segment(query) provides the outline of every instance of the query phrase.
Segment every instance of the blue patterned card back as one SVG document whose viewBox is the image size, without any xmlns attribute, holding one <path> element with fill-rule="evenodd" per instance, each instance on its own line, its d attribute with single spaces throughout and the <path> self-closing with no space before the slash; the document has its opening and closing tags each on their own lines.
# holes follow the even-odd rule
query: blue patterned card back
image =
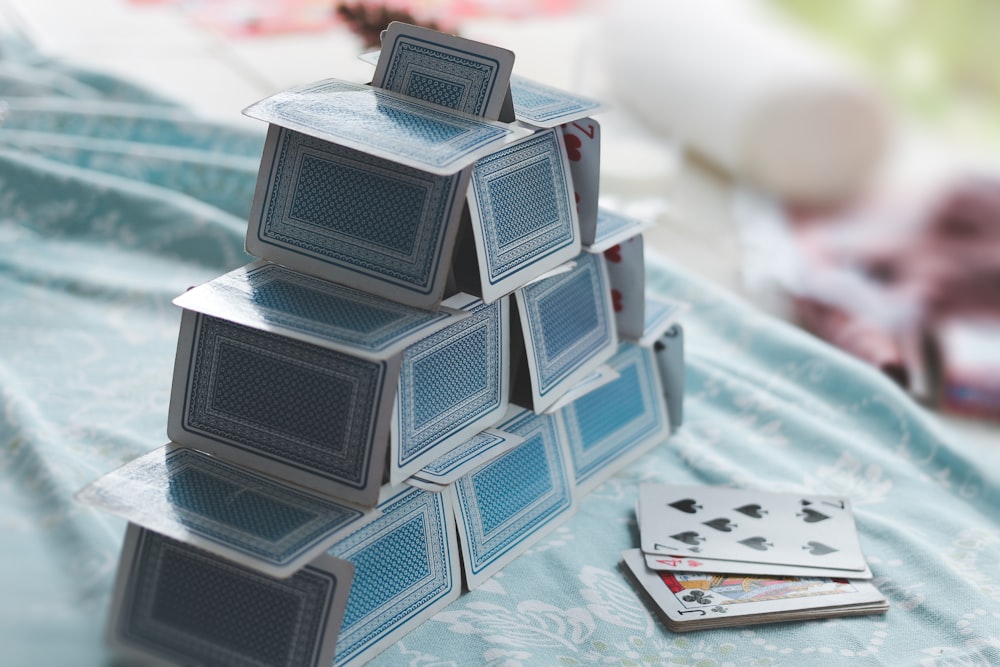
<svg viewBox="0 0 1000 667">
<path fill-rule="evenodd" d="M 175 664 L 282 667 L 301 665 L 328 667 L 331 663 L 353 571 L 351 564 L 325 556 L 285 580 L 268 576 L 132 524 L 129 528 L 120 564 L 109 634 L 110 642 L 135 655 Z"/>
<path fill-rule="evenodd" d="M 185 310 L 182 319 L 168 421 L 168 436 L 175 442 L 204 450 L 236 463 L 368 507 L 375 504 L 384 469 L 392 402 L 398 377 L 399 357 L 376 362 Z"/>
<path fill-rule="evenodd" d="M 643 333 L 638 341 L 640 345 L 651 346 L 672 326 L 676 323 L 679 318 L 691 308 L 690 303 L 679 300 L 647 295 L 645 299 L 644 324 Z"/>
<path fill-rule="evenodd" d="M 588 492 L 636 457 L 670 435 L 670 427 L 655 358 L 651 349 L 628 344 L 621 344 L 618 351 L 607 363 L 619 373 L 619 378 L 580 397 L 557 413 L 565 431 L 576 482 L 582 493 Z"/>
<path fill-rule="evenodd" d="M 361 357 L 379 359 L 398 354 L 407 346 L 469 315 L 446 307 L 433 312 L 389 300 L 306 275 L 266 261 L 257 261 L 188 291 L 174 300 L 175 304 L 184 308 L 253 328 L 275 333 Z"/>
<path fill-rule="evenodd" d="M 498 116 L 508 87 L 515 54 L 508 50 L 408 24 L 392 22 L 382 37 L 382 48 L 373 79 L 373 85 L 448 108 L 495 120 Z"/>
<path fill-rule="evenodd" d="M 515 75 L 511 80 L 511 86 L 516 120 L 538 127 L 549 128 L 581 118 L 595 114 L 604 109 L 604 104 L 595 100 L 568 92 Z"/>
<path fill-rule="evenodd" d="M 358 528 L 375 517 L 373 509 L 367 512 L 276 481 L 193 449 L 161 447 L 104 476 L 77 494 L 76 498 L 85 504 L 107 511 L 131 522 L 277 577 L 288 576 L 345 534 Z"/>
<path fill-rule="evenodd" d="M 451 501 L 447 494 L 432 493 L 405 486 L 394 491 L 386 487 L 385 497 L 378 504 L 381 517 L 332 547 L 328 554 L 354 563 L 356 575 L 348 601 L 334 663 L 338 667 L 363 663 L 410 631 L 461 594 L 461 579 Z"/>
<path fill-rule="evenodd" d="M 580 250 L 580 235 L 572 184 L 561 134 L 556 130 L 546 130 L 512 144 L 478 161 L 473 168 L 469 191 L 469 206 L 479 265 L 483 299 L 489 303 L 576 256 Z"/>
<path fill-rule="evenodd" d="M 486 429 L 466 441 L 442 456 L 437 458 L 414 474 L 410 479 L 435 485 L 441 487 L 452 483 L 475 467 L 493 459 L 523 442 L 520 436 L 494 429 Z"/>
<path fill-rule="evenodd" d="M 247 231 L 246 248 L 252 254 L 343 285 L 419 307 L 435 307 L 440 300 L 470 175 L 467 168 L 446 176 L 436 175 L 272 125 L 266 140 Z"/>
<path fill-rule="evenodd" d="M 509 387 L 509 306 L 505 298 L 487 306 L 475 298 L 466 308 L 471 316 L 414 344 L 404 352 L 397 395 L 390 448 L 390 483 L 398 484 L 431 461 L 459 445 L 474 434 L 497 423 L 506 413 Z"/>
<path fill-rule="evenodd" d="M 455 500 L 466 582 L 470 589 L 475 588 L 570 516 L 575 509 L 574 487 L 565 450 L 555 417 L 517 410 L 497 428 L 525 438 L 521 444 L 458 479 L 451 487 Z"/>
<path fill-rule="evenodd" d="M 532 391 L 533 408 L 537 411 L 543 410 L 557 400 L 562 393 L 611 356 L 617 350 L 617 337 L 613 312 L 610 301 L 610 289 L 602 256 L 584 253 L 578 256 L 575 267 L 570 271 L 532 283 L 516 292 L 518 311 L 522 328 Z"/>
<path fill-rule="evenodd" d="M 598 211 L 596 231 L 594 242 L 585 248 L 590 252 L 601 253 L 652 226 L 652 223 L 628 216 L 599 206 Z"/>
<path fill-rule="evenodd" d="M 246 115 L 333 143 L 439 175 L 453 174 L 512 139 L 529 133 L 525 129 L 476 117 L 379 88 L 333 79 L 329 79 L 285 91 L 260 101 L 244 110 Z"/>
</svg>

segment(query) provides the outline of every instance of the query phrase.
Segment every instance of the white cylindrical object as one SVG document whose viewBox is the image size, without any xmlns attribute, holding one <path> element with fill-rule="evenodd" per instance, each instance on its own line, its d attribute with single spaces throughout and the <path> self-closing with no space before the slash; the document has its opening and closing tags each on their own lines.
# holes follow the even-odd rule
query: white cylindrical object
<svg viewBox="0 0 1000 667">
<path fill-rule="evenodd" d="M 750 0 L 626 0 L 612 5 L 606 28 L 606 53 L 616 96 L 649 126 L 670 136 L 738 177 L 786 200 L 802 203 L 830 203 L 853 195 L 870 179 L 888 145 L 887 119 L 878 95 L 846 64 Z"/>
</svg>

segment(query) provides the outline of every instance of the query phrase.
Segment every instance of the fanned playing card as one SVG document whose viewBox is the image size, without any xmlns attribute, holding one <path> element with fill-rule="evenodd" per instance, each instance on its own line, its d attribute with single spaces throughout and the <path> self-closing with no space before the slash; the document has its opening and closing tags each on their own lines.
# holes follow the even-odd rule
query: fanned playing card
<svg viewBox="0 0 1000 667">
<path fill-rule="evenodd" d="M 192 449 L 168 446 L 159 448 L 104 476 L 78 493 L 76 497 L 80 502 L 116 515 L 143 527 L 276 577 L 287 577 L 320 554 L 333 543 L 377 517 L 378 511 L 360 509 L 305 490 L 284 484 Z"/>
<path fill-rule="evenodd" d="M 254 665 L 271 666 L 300 665 L 323 667 L 331 665 L 353 577 L 352 564 L 323 554 L 288 578 L 278 579 L 132 524 L 127 530 L 118 571 L 108 630 L 108 641 L 120 650 L 142 660 L 144 664 Z"/>
<path fill-rule="evenodd" d="M 883 595 L 870 583 L 837 578 L 758 577 L 739 575 L 659 572 L 646 569 L 640 549 L 623 551 L 623 569 L 640 591 L 651 601 L 667 628 L 674 632 L 787 621 L 872 614 L 885 612 L 889 605 Z"/>
<path fill-rule="evenodd" d="M 841 569 L 847 571 L 863 571 L 866 566 L 856 531 L 850 500 L 838 497 L 702 486 L 679 486 L 645 483 L 640 486 L 639 510 L 643 551 L 649 554 L 696 556 L 715 559 Z"/>
</svg>

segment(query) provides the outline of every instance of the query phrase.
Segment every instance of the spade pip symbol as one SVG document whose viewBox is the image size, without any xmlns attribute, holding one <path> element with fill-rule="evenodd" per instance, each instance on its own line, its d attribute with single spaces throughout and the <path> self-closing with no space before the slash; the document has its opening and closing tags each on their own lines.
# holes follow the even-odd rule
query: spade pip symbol
<svg viewBox="0 0 1000 667">
<path fill-rule="evenodd" d="M 670 537 L 678 541 L 695 547 L 706 539 L 694 531 L 685 531 L 671 536 Z"/>
<path fill-rule="evenodd" d="M 720 517 L 721 518 L 716 518 L 709 521 L 703 522 L 703 524 L 723 532 L 730 532 L 739 525 L 731 522 L 728 518 Z"/>
<path fill-rule="evenodd" d="M 796 515 L 804 518 L 802 519 L 807 523 L 815 523 L 831 518 L 827 515 L 809 508 L 805 508 L 800 512 Z"/>
<path fill-rule="evenodd" d="M 767 542 L 765 537 L 755 536 L 756 537 L 747 538 L 738 542 L 759 551 L 767 551 L 769 548 L 774 546 L 773 543 Z"/>
<path fill-rule="evenodd" d="M 749 504 L 734 509 L 739 512 L 753 518 L 761 518 L 767 514 L 767 510 L 765 510 L 758 504 Z"/>
<path fill-rule="evenodd" d="M 696 500 L 691 498 L 686 498 L 684 499 L 669 503 L 669 506 L 686 513 L 693 514 L 703 507 L 698 505 Z"/>
<path fill-rule="evenodd" d="M 815 541 L 809 541 L 806 545 L 801 548 L 804 550 L 808 550 L 811 555 L 822 556 L 839 550 L 836 549 Z"/>
</svg>

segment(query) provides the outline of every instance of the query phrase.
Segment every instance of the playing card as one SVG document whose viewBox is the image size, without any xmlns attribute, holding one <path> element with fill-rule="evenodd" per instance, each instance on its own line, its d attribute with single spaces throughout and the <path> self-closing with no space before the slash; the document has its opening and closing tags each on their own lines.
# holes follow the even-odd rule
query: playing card
<svg viewBox="0 0 1000 667">
<path fill-rule="evenodd" d="M 452 483 L 472 470 L 522 443 L 523 437 L 495 429 L 486 429 L 470 438 L 462 444 L 436 459 L 418 471 L 407 481 L 411 483 L 435 484 L 438 490 Z"/>
<path fill-rule="evenodd" d="M 525 438 L 521 444 L 455 481 L 449 490 L 454 495 L 463 562 L 467 586 L 473 590 L 573 514 L 576 506 L 573 482 L 568 466 L 567 454 L 554 417 L 513 409 L 510 418 L 501 423 L 500 429 Z"/>
<path fill-rule="evenodd" d="M 470 114 L 497 120 L 508 89 L 515 56 L 509 50 L 400 22 L 391 22 L 382 37 L 382 49 L 377 63 L 372 85 Z"/>
<path fill-rule="evenodd" d="M 509 309 L 506 297 L 488 305 L 470 295 L 460 294 L 448 299 L 448 306 L 471 315 L 411 345 L 404 352 L 392 426 L 390 450 L 390 484 L 399 484 L 421 468 L 502 419 L 507 409 L 509 389 Z"/>
<path fill-rule="evenodd" d="M 564 141 L 574 188 L 574 196 L 576 202 L 582 245 L 590 245 L 595 241 L 597 223 L 600 173 L 600 124 L 592 118 L 583 118 L 560 125 Z"/>
<path fill-rule="evenodd" d="M 513 401 L 539 412 L 543 411 L 570 388 L 611 357 L 618 348 L 605 265 L 601 256 L 584 253 L 577 256 L 577 266 L 569 272 L 535 282 L 515 292 L 518 318 L 523 336 L 516 339 L 523 344 L 524 356 L 514 380 Z"/>
<path fill-rule="evenodd" d="M 691 303 L 665 297 L 645 295 L 644 319 L 642 333 L 638 340 L 639 344 L 645 346 L 655 345 L 656 341 L 661 340 L 664 336 L 675 324 L 677 320 L 690 309 Z"/>
<path fill-rule="evenodd" d="M 590 244 L 585 244 L 587 251 L 595 253 L 601 253 L 615 245 L 620 243 L 641 233 L 652 226 L 651 222 L 641 220 L 618 213 L 599 206 L 598 210 L 595 236 Z"/>
<path fill-rule="evenodd" d="M 646 297 L 645 292 L 643 242 L 643 235 L 637 235 L 611 247 L 603 252 L 607 269 L 617 330 L 620 339 L 636 342 L 642 337 L 644 330 Z"/>
<path fill-rule="evenodd" d="M 265 143 L 246 234 L 246 249 L 251 254 L 283 264 L 295 270 L 414 306 L 432 308 L 440 302 L 468 186 L 469 168 L 447 175 L 437 175 L 271 124 Z"/>
<path fill-rule="evenodd" d="M 382 516 L 332 547 L 329 554 L 354 563 L 356 573 L 349 597 L 333 664 L 339 666 L 363 663 L 396 641 L 461 594 L 461 569 L 458 561 L 457 542 L 450 494 L 432 493 L 406 486 L 396 488 L 385 487 L 378 506 Z"/>
<path fill-rule="evenodd" d="M 867 567 L 859 543 L 849 500 L 839 497 L 702 486 L 679 486 L 645 483 L 640 486 L 639 507 L 643 552 L 664 555 L 684 554 L 707 558 L 817 567 L 827 567 L 859 571 Z"/>
<path fill-rule="evenodd" d="M 245 115 L 352 149 L 438 175 L 451 175 L 504 145 L 507 141 L 529 134 L 530 130 L 503 123 L 483 119 L 379 88 L 335 79 L 328 79 L 281 92 L 258 102 L 244 110 Z"/>
<path fill-rule="evenodd" d="M 646 569 L 640 549 L 625 550 L 622 555 L 626 574 L 652 601 L 668 629 L 677 632 L 709 628 L 838 616 L 860 615 L 884 612 L 889 606 L 883 595 L 870 583 L 838 578 L 752 577 L 739 575 L 687 574 L 654 571 Z"/>
<path fill-rule="evenodd" d="M 148 664 L 229 665 L 305 665 L 326 667 L 331 665 L 354 571 L 351 563 L 322 555 L 287 579 L 274 578 L 132 524 L 127 530 L 117 577 L 108 632 L 110 644 Z"/>
<path fill-rule="evenodd" d="M 606 108 L 604 104 L 595 100 L 568 92 L 518 76 L 511 76 L 511 90 L 516 120 L 541 128 L 550 128 L 582 118 L 595 115 Z"/>
<path fill-rule="evenodd" d="M 111 513 L 141 526 L 275 577 L 287 577 L 320 554 L 332 543 L 376 518 L 377 511 L 367 511 L 258 475 L 196 450 L 179 447 L 161 447 L 104 476 L 78 493 L 76 497 L 80 502 Z"/>
<path fill-rule="evenodd" d="M 579 398 L 619 378 L 618 372 L 609 365 L 600 365 L 577 383 L 571 387 L 558 399 L 542 411 L 543 414 L 553 414 L 574 402 Z"/>
<path fill-rule="evenodd" d="M 559 420 L 566 435 L 575 481 L 582 493 L 587 493 L 637 457 L 665 439 L 669 434 L 669 421 L 652 350 L 628 344 L 620 344 L 618 350 L 608 363 L 619 374 L 617 379 L 581 397 L 560 411 Z"/>
<path fill-rule="evenodd" d="M 470 220 L 478 263 L 479 289 L 485 302 L 492 302 L 546 272 L 575 257 L 580 251 L 580 236 L 572 183 L 564 145 L 557 129 L 538 132 L 516 142 L 476 162 L 472 172 L 468 197 Z"/>
<path fill-rule="evenodd" d="M 683 423 L 683 401 L 685 381 L 684 340 L 683 327 L 679 324 L 673 324 L 660 338 L 656 340 L 653 346 L 667 404 L 671 427 L 671 431 L 675 432 Z"/>
<path fill-rule="evenodd" d="M 256 261 L 189 290 L 172 301 L 186 310 L 208 315 L 231 322 L 366 358 L 381 359 L 397 355 L 417 341 L 469 316 L 468 312 L 443 306 L 434 312 L 396 302 L 299 273 L 266 261 Z"/>
<path fill-rule="evenodd" d="M 644 554 L 647 569 L 660 571 L 716 573 L 747 575 L 810 577 L 843 577 L 848 576 L 852 579 L 866 580 L 874 577 L 869 566 L 860 571 L 846 571 L 842 569 L 783 565 L 726 560 L 697 558 L 682 556 L 668 556 Z"/>
</svg>

